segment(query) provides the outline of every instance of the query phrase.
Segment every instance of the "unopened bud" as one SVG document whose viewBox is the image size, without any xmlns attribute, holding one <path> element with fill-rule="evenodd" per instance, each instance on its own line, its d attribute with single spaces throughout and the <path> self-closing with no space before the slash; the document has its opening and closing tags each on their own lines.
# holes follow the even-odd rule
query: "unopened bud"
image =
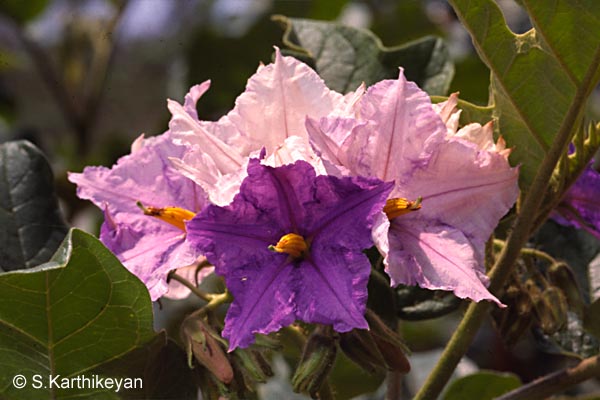
<svg viewBox="0 0 600 400">
<path fill-rule="evenodd" d="M 275 350 L 281 350 L 282 346 L 280 342 L 276 339 L 270 336 L 260 334 L 256 334 L 258 335 L 255 335 L 255 342 L 253 347 L 266 348 L 266 349 Z"/>
<path fill-rule="evenodd" d="M 554 287 L 549 287 L 544 290 L 539 301 L 535 305 L 536 313 L 541 327 L 544 333 L 550 335 L 560 330 L 567 323 L 567 314 L 568 308 L 566 299 L 560 290 Z"/>
<path fill-rule="evenodd" d="M 548 278 L 552 285 L 560 289 L 564 296 L 570 309 L 580 317 L 584 314 L 585 305 L 582 297 L 580 288 L 570 267 L 566 263 L 558 262 L 552 265 L 548 270 Z"/>
<path fill-rule="evenodd" d="M 208 326 L 202 318 L 198 316 L 191 315 L 184 320 L 181 327 L 181 336 L 182 340 L 185 345 L 188 358 L 188 363 L 192 368 L 192 357 L 211 372 L 220 382 L 229 383 L 233 380 L 233 371 L 231 366 L 220 343 L 217 339 L 219 336 L 212 328 Z"/>
<path fill-rule="evenodd" d="M 409 372 L 411 368 L 406 355 L 409 351 L 402 341 L 399 335 L 388 327 L 376 314 L 369 310 L 367 310 L 365 317 L 369 324 L 371 336 L 384 360 L 387 366 L 390 370 L 399 372 L 404 374 Z"/>
<path fill-rule="evenodd" d="M 341 349 L 347 357 L 369 373 L 373 373 L 385 369 L 387 365 L 383 357 L 371 335 L 370 331 L 362 329 L 354 329 L 352 331 L 340 334 L 340 340 L 339 344 Z"/>
<path fill-rule="evenodd" d="M 317 394 L 332 368 L 336 357 L 337 349 L 337 336 L 330 327 L 318 326 L 315 330 L 309 337 L 306 343 L 301 359 L 292 379 L 292 384 L 294 392 L 303 392 L 308 393 L 315 399 Z"/>
<path fill-rule="evenodd" d="M 232 361 L 236 364 L 237 369 L 241 371 L 254 382 L 265 383 L 267 378 L 273 376 L 273 372 L 271 368 L 260 352 L 254 350 L 248 349 L 237 348 L 233 353 Z"/>
<path fill-rule="evenodd" d="M 532 321 L 532 299 L 529 293 L 524 290 L 515 284 L 509 287 L 501 299 L 503 303 L 508 306 L 505 308 L 495 308 L 492 313 L 502 337 L 505 343 L 509 346 L 513 345 L 518 341 L 525 331 L 529 329 Z"/>
</svg>

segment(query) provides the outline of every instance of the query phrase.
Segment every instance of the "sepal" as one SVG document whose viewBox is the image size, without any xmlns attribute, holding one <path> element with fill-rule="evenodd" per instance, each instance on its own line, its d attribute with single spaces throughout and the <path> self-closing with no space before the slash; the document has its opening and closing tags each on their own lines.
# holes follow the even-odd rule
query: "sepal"
<svg viewBox="0 0 600 400">
<path fill-rule="evenodd" d="M 318 392 L 332 369 L 337 353 L 337 344 L 339 337 L 330 326 L 319 325 L 309 337 L 304 348 L 303 353 L 298 366 L 292 378 L 292 386 L 294 391 L 299 393 L 302 392 L 309 393 L 312 398 L 317 398 Z"/>
<path fill-rule="evenodd" d="M 183 321 L 181 328 L 181 338 L 186 350 L 190 368 L 193 368 L 193 358 L 214 375 L 220 382 L 229 383 L 232 381 L 234 376 L 232 367 L 224 351 L 224 347 L 220 343 L 222 340 L 219 336 L 204 320 L 202 316 L 192 314 Z"/>
</svg>

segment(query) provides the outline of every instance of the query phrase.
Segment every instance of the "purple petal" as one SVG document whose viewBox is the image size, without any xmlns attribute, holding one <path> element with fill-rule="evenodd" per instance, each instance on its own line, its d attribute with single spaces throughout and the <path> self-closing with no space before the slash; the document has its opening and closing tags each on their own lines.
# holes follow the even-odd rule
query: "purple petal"
<svg viewBox="0 0 600 400">
<path fill-rule="evenodd" d="M 328 248 L 319 242 L 319 246 L 311 246 L 312 258 L 301 263 L 296 281 L 299 287 L 296 291 L 297 318 L 303 321 L 332 325 L 337 332 L 346 332 L 356 328 L 368 329 L 368 324 L 364 318 L 367 296 L 367 285 L 370 273 L 370 263 L 364 254 L 352 250 L 342 251 L 338 248 Z"/>
<path fill-rule="evenodd" d="M 78 185 L 77 193 L 80 198 L 88 199 L 105 211 L 106 220 L 102 228 L 101 239 L 119 258 L 127 268 L 137 275 L 150 289 L 152 300 L 157 299 L 167 291 L 166 276 L 169 270 L 189 265 L 196 261 L 201 254 L 185 243 L 183 232 L 173 226 L 152 217 L 147 216 L 135 205 L 138 200 L 146 206 L 161 207 L 174 206 L 183 208 L 197 213 L 205 203 L 205 196 L 202 190 L 190 180 L 181 175 L 172 168 L 169 157 L 182 157 L 186 148 L 172 143 L 168 132 L 160 136 L 147 139 L 137 145 L 137 150 L 130 155 L 121 158 L 113 168 L 97 167 L 86 167 L 82 173 L 69 173 L 69 180 Z"/>
<path fill-rule="evenodd" d="M 559 205 L 553 212 L 552 217 L 555 221 L 563 225 L 570 226 L 586 230 L 600 239 L 600 173 L 593 168 L 593 160 L 567 192 Z"/>
<path fill-rule="evenodd" d="M 169 286 L 165 280 L 170 270 L 185 266 L 197 260 L 199 256 L 196 250 L 185 241 L 185 234 L 181 231 L 176 229 L 172 230 L 158 229 L 153 226 L 137 231 L 127 224 L 118 224 L 114 226 L 105 222 L 101 229 L 100 239 L 123 263 L 129 270 L 145 283 L 153 301 L 166 294 Z"/>
<path fill-rule="evenodd" d="M 263 264 L 259 274 L 252 271 L 247 272 L 243 269 L 227 275 L 227 284 L 234 296 L 235 300 L 230 306 L 225 321 L 225 327 L 222 333 L 224 337 L 229 339 L 230 343 L 229 347 L 230 351 L 238 347 L 246 347 L 254 342 L 254 333 L 261 333 L 266 334 L 277 330 L 294 322 L 295 318 L 295 288 L 296 282 L 292 276 L 296 275 L 294 266 L 283 255 L 279 255 L 272 263 Z"/>
<path fill-rule="evenodd" d="M 340 331 L 367 327 L 363 314 L 366 303 L 366 286 L 370 271 L 370 265 L 362 250 L 371 246 L 370 231 L 375 214 L 381 210 L 393 185 L 375 179 L 316 176 L 314 169 L 304 161 L 276 168 L 262 165 L 258 159 L 251 159 L 248 168 L 248 175 L 241 185 L 240 192 L 228 207 L 208 206 L 188 224 L 188 240 L 196 244 L 215 267 L 216 272 L 224 276 L 228 287 L 235 299 L 227 315 L 224 336 L 230 339 L 230 349 L 251 344 L 253 333 L 270 333 L 298 318 L 307 322 L 331 324 Z M 310 245 L 309 253 L 304 260 L 294 260 L 286 255 L 267 250 L 269 245 L 275 245 L 284 234 L 295 233 L 302 235 Z"/>
</svg>

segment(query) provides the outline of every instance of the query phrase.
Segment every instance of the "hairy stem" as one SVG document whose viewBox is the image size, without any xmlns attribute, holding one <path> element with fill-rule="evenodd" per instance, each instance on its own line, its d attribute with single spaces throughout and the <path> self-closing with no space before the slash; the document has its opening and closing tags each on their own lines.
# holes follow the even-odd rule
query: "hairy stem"
<svg viewBox="0 0 600 400">
<path fill-rule="evenodd" d="M 533 400 L 544 399 L 553 394 L 561 391 L 568 387 L 594 377 L 600 377 L 600 356 L 596 356 L 581 361 L 577 366 L 556 372 L 537 379 L 523 386 L 505 394 L 495 400 Z"/>
<path fill-rule="evenodd" d="M 539 167 L 529 191 L 526 195 L 516 219 L 511 233 L 490 274 L 490 292 L 498 294 L 506 282 L 512 271 L 513 267 L 535 226 L 535 217 L 547 191 L 553 171 L 568 145 L 575 127 L 580 119 L 588 91 L 600 64 L 600 46 L 594 55 L 594 60 L 576 93 L 549 150 Z M 466 352 L 472 340 L 482 323 L 487 313 L 489 306 L 487 302 L 471 303 L 466 313 L 439 360 L 423 386 L 415 396 L 414 400 L 436 399 L 446 384 L 461 358 Z"/>
</svg>

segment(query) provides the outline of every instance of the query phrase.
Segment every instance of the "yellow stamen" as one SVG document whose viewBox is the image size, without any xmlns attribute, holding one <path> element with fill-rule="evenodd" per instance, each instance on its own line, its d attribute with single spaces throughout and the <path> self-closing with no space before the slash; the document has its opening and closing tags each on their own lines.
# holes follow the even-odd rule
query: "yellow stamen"
<svg viewBox="0 0 600 400">
<path fill-rule="evenodd" d="M 421 207 L 422 198 L 420 197 L 415 201 L 410 201 L 404 198 L 396 198 L 388 199 L 383 209 L 389 220 L 392 220 L 397 217 L 408 213 L 414 211 L 419 210 Z"/>
<path fill-rule="evenodd" d="M 186 230 L 185 226 L 185 222 L 191 220 L 195 215 L 195 213 L 185 209 L 177 207 L 165 207 L 161 208 L 151 207 L 144 207 L 141 202 L 137 201 L 137 205 L 141 208 L 145 215 L 155 217 L 176 227 L 180 229 L 185 232 Z"/>
<path fill-rule="evenodd" d="M 289 233 L 281 237 L 279 241 L 275 246 L 271 245 L 269 247 L 270 250 L 280 253 L 286 253 L 291 255 L 292 257 L 297 258 L 302 257 L 304 253 L 308 250 L 308 246 L 306 242 L 303 237 L 297 234 L 293 233 Z"/>
</svg>

